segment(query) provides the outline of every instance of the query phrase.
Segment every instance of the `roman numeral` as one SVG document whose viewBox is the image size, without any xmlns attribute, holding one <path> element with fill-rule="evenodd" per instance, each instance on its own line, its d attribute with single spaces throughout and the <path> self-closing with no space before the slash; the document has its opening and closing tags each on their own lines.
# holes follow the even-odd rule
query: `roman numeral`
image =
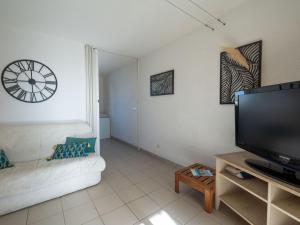
<svg viewBox="0 0 300 225">
<path fill-rule="evenodd" d="M 45 79 L 49 77 L 54 75 L 52 72 L 44 75 L 43 76 Z"/>
<path fill-rule="evenodd" d="M 9 67 L 6 69 L 6 72 L 9 72 L 15 74 L 17 77 L 19 74 L 19 73 L 13 70 Z"/>
<path fill-rule="evenodd" d="M 55 81 L 45 81 L 45 84 L 56 85 L 58 83 Z"/>
<path fill-rule="evenodd" d="M 26 99 L 27 92 L 23 90 L 20 90 L 22 91 L 18 94 L 17 98 L 19 99 L 24 100 Z"/>
<path fill-rule="evenodd" d="M 45 65 L 41 65 L 41 66 L 38 72 L 40 73 L 44 66 Z"/>
<path fill-rule="evenodd" d="M 37 101 L 36 94 L 32 92 L 31 94 L 30 92 L 30 101 L 32 102 L 36 102 Z"/>
<path fill-rule="evenodd" d="M 23 62 L 17 62 L 13 64 L 19 68 L 21 72 L 26 71 L 26 69 L 22 63 Z"/>
<path fill-rule="evenodd" d="M 8 88 L 7 89 L 8 92 L 12 94 L 15 94 L 16 93 L 21 89 L 19 85 L 17 84 Z"/>
<path fill-rule="evenodd" d="M 34 61 L 26 61 L 27 67 L 28 65 L 28 70 L 33 71 L 34 71 Z"/>
<path fill-rule="evenodd" d="M 45 90 L 47 90 L 51 95 L 55 92 L 54 89 L 50 88 L 46 86 L 45 85 Z"/>
<path fill-rule="evenodd" d="M 41 92 L 39 92 L 43 100 L 44 100 L 48 97 L 45 95 Z"/>
<path fill-rule="evenodd" d="M 12 78 L 14 79 L 4 77 L 3 80 L 4 83 L 6 84 L 17 83 L 17 78 Z"/>
</svg>

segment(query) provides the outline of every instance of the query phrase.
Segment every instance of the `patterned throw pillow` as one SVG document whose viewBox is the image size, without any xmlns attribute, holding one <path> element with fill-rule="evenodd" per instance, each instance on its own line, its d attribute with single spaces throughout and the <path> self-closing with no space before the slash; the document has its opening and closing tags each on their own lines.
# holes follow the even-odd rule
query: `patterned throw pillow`
<svg viewBox="0 0 300 225">
<path fill-rule="evenodd" d="M 66 143 L 64 144 L 70 144 L 75 143 L 79 144 L 84 143 L 89 143 L 89 145 L 86 150 L 87 153 L 94 153 L 95 151 L 95 147 L 96 139 L 95 137 L 87 138 L 68 137 L 66 139 Z"/>
<path fill-rule="evenodd" d="M 9 162 L 9 161 L 4 151 L 4 150 L 1 149 L 0 152 L 0 169 L 2 169 L 10 167 L 14 166 Z"/>
<path fill-rule="evenodd" d="M 76 144 L 78 143 L 75 143 L 71 144 L 59 144 L 55 146 L 55 151 L 51 158 L 52 159 L 58 159 L 71 158 L 80 157 L 84 157 L 88 156 L 88 153 L 86 153 L 86 150 L 88 146 L 88 143 Z"/>
</svg>

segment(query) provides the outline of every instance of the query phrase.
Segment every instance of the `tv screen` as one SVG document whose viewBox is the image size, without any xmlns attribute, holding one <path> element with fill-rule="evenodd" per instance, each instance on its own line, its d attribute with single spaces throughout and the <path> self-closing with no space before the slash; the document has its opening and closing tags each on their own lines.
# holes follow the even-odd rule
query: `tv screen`
<svg viewBox="0 0 300 225">
<path fill-rule="evenodd" d="M 237 146 L 261 156 L 267 159 L 284 165 L 292 169 L 300 171 L 300 88 L 295 89 L 272 91 L 245 94 L 239 95 L 236 104 L 236 142 Z"/>
</svg>

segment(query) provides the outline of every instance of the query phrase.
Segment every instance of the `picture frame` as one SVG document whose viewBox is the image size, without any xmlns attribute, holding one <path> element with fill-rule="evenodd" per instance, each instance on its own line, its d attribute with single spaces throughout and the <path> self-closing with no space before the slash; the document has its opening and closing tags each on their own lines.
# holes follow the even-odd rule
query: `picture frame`
<svg viewBox="0 0 300 225">
<path fill-rule="evenodd" d="M 262 53 L 262 40 L 241 46 L 236 48 L 246 60 L 249 65 L 249 71 L 237 62 L 230 58 L 230 56 L 224 51 L 220 53 L 220 104 L 234 104 L 234 100 L 235 92 L 244 90 L 249 89 L 261 87 L 261 75 Z"/>
<path fill-rule="evenodd" d="M 156 96 L 169 95 L 173 95 L 174 93 L 174 76 L 175 72 L 174 70 L 171 70 L 150 76 L 150 96 Z"/>
</svg>

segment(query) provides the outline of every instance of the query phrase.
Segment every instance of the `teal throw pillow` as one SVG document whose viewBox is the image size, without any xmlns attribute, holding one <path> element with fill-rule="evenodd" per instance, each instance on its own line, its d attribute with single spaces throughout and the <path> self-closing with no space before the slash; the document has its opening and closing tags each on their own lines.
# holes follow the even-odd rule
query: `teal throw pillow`
<svg viewBox="0 0 300 225">
<path fill-rule="evenodd" d="M 2 169 L 10 167 L 14 166 L 9 162 L 9 161 L 4 151 L 4 150 L 1 149 L 0 152 L 0 169 Z"/>
<path fill-rule="evenodd" d="M 51 158 L 50 158 L 47 160 L 56 159 L 73 158 L 80 157 L 84 157 L 88 156 L 88 153 L 86 153 L 86 150 L 88 146 L 88 143 L 76 144 L 78 143 L 73 143 L 71 144 L 59 144 L 55 146 L 55 151 Z"/>
<path fill-rule="evenodd" d="M 96 139 L 95 137 L 91 138 L 81 138 L 71 137 L 67 137 L 66 139 L 66 143 L 65 144 L 79 143 L 77 144 L 85 143 L 89 143 L 89 145 L 86 150 L 87 153 L 94 153 L 95 151 L 95 147 Z"/>
</svg>

